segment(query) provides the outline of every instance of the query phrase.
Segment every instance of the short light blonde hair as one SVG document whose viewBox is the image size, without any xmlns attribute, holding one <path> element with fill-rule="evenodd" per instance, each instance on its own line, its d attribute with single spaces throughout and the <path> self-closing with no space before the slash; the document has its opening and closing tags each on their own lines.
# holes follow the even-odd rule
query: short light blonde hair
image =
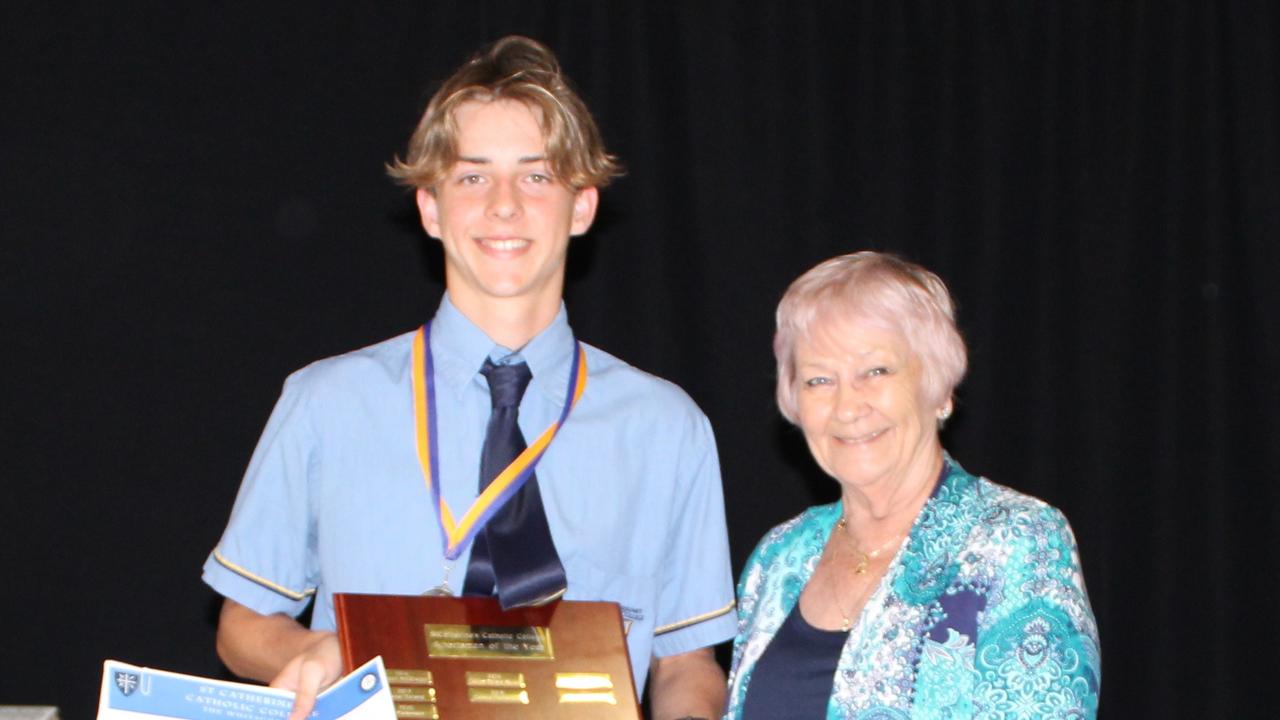
<svg viewBox="0 0 1280 720">
<path fill-rule="evenodd" d="M 910 352 L 921 362 L 923 401 L 940 407 L 949 399 L 967 370 L 967 351 L 955 322 L 953 301 L 942 279 L 923 267 L 890 254 L 866 251 L 831 258 L 806 272 L 791 284 L 777 307 L 774 350 L 778 373 L 776 391 L 778 407 L 788 422 L 797 423 L 797 398 L 795 354 L 796 342 L 809 337 L 815 325 L 841 319 L 856 319 L 872 322 L 903 334 Z"/>
<path fill-rule="evenodd" d="M 431 99 L 409 142 L 407 158 L 396 157 L 387 167 L 387 172 L 401 184 L 432 191 L 458 159 L 456 110 L 465 103 L 511 100 L 523 103 L 537 114 L 546 140 L 548 162 L 557 179 L 574 190 L 590 187 L 602 187 L 623 173 L 616 157 L 606 152 L 599 130 L 586 106 L 562 73 L 558 61 L 549 49 L 532 39 L 515 35 L 502 38 L 474 56 L 447 80 Z"/>
</svg>

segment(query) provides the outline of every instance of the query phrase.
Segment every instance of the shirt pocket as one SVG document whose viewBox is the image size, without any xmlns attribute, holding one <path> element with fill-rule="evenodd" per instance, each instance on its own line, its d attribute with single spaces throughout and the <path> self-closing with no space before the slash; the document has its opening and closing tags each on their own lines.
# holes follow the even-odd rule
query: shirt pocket
<svg viewBox="0 0 1280 720">
<path fill-rule="evenodd" d="M 620 607 L 623 625 L 630 646 L 634 649 L 636 638 L 644 638 L 647 645 L 655 625 L 656 601 L 658 594 L 658 583 L 657 578 L 626 574 L 602 568 L 582 555 L 564 559 L 568 588 L 564 597 L 569 600 L 602 601 L 616 602 Z"/>
</svg>

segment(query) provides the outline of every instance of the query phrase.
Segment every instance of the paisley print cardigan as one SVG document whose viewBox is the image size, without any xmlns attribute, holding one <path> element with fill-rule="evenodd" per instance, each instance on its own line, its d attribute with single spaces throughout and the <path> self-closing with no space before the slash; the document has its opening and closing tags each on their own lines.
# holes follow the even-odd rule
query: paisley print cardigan
<svg viewBox="0 0 1280 720">
<path fill-rule="evenodd" d="M 1073 534 L 1063 514 L 1042 501 L 969 474 L 947 456 L 943 476 L 848 637 L 838 662 L 826 717 L 877 720 L 980 718 L 985 719 L 1096 718 L 1100 678 L 1100 654 L 1096 625 L 1085 590 Z M 739 630 L 734 646 L 726 719 L 740 717 L 754 665 L 797 602 L 843 509 L 840 503 L 814 507 L 769 532 L 750 556 L 738 587 Z"/>
</svg>

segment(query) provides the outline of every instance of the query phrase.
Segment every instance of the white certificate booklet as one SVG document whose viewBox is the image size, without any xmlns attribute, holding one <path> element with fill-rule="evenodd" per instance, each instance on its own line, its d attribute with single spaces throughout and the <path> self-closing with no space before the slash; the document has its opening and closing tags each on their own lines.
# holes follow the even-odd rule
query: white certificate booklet
<svg viewBox="0 0 1280 720">
<path fill-rule="evenodd" d="M 189 720 L 263 720 L 288 718 L 295 693 L 251 684 L 223 681 L 151 669 L 108 660 L 105 664 L 97 720 L 154 720 L 158 718 Z M 394 720 L 396 716 L 381 657 L 377 657 L 341 679 L 318 696 L 314 710 L 309 716 L 309 720 Z"/>
</svg>

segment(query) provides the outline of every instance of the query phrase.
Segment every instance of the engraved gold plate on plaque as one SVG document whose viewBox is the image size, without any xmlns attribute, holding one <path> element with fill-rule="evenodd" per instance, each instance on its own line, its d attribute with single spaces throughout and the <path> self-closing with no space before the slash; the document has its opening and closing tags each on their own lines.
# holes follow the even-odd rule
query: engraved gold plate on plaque
<svg viewBox="0 0 1280 720">
<path fill-rule="evenodd" d="M 467 687 L 517 688 L 527 687 L 523 673 L 513 672 L 467 671 L 464 676 Z"/>
<path fill-rule="evenodd" d="M 397 686 L 392 686 L 390 689 L 392 700 L 396 702 L 419 703 L 435 702 L 435 688 L 431 687 Z"/>
<path fill-rule="evenodd" d="M 555 659 L 550 629 L 546 627 L 446 624 L 424 624 L 428 658 L 470 658 L 493 659 L 543 660 Z"/>
<path fill-rule="evenodd" d="M 435 704 L 406 704 L 396 703 L 395 708 L 396 716 L 401 720 L 416 720 L 420 719 L 433 720 L 439 720 L 439 715 Z"/>
<path fill-rule="evenodd" d="M 567 690 L 604 690 L 613 688 L 612 678 L 608 673 L 575 672 L 571 673 L 555 673 L 555 685 L 558 689 Z"/>
<path fill-rule="evenodd" d="M 602 692 L 596 691 L 585 692 L 571 691 L 562 691 L 559 696 L 559 702 L 563 704 L 600 704 L 617 705 L 616 697 L 612 691 L 606 691 Z"/>
<path fill-rule="evenodd" d="M 473 703 L 502 704 L 529 704 L 529 696 L 527 691 L 522 689 L 483 687 L 468 687 L 468 699 Z"/>
<path fill-rule="evenodd" d="M 387 668 L 385 672 L 388 680 L 388 684 L 394 686 L 430 686 L 434 684 L 432 673 L 428 670 L 406 669 L 399 669 Z"/>
<path fill-rule="evenodd" d="M 611 676 L 607 673 L 573 672 L 573 673 L 555 673 L 555 685 L 557 689 L 559 702 L 563 704 L 600 704 L 617 705 L 617 700 L 612 690 L 613 684 Z"/>
</svg>

